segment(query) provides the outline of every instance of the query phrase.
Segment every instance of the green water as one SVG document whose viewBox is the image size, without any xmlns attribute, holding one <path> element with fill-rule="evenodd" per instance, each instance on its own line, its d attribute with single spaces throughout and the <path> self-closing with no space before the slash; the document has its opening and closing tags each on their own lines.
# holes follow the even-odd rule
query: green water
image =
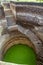
<svg viewBox="0 0 43 65">
<path fill-rule="evenodd" d="M 36 65 L 36 55 L 32 48 L 31 48 L 26 45 L 18 44 L 19 45 L 15 45 L 9 48 L 3 57 L 3 61 L 8 62 L 10 62 L 20 64 L 25 64 L 32 65 Z"/>
</svg>

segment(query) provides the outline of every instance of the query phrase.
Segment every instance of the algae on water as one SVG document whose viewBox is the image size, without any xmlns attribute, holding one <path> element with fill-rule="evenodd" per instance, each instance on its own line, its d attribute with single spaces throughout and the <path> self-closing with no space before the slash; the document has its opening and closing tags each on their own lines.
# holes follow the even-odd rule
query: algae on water
<svg viewBox="0 0 43 65">
<path fill-rule="evenodd" d="M 18 64 L 25 64 L 32 65 L 36 65 L 36 55 L 32 48 L 31 48 L 26 45 L 19 44 L 15 45 L 9 48 L 6 52 L 3 57 L 3 61 L 8 62 L 10 62 Z"/>
</svg>

